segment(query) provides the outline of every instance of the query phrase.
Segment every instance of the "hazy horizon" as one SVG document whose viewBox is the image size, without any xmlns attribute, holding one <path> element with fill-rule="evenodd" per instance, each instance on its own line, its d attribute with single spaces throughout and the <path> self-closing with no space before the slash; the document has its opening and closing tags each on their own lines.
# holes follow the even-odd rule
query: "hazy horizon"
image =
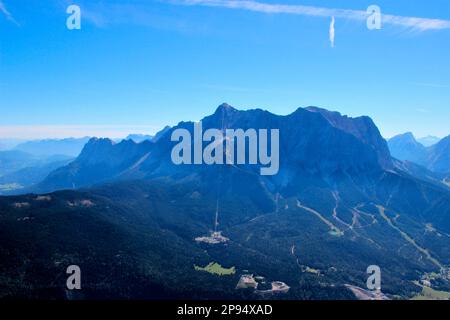
<svg viewBox="0 0 450 320">
<path fill-rule="evenodd" d="M 183 121 L 199 121 L 202 119 L 183 119 L 174 122 L 158 125 L 134 125 L 95 124 L 91 125 L 75 124 L 66 125 L 62 124 L 54 125 L 11 125 L 0 125 L 0 139 L 24 140 L 22 141 L 33 140 L 58 139 L 92 137 L 116 139 L 120 139 L 132 134 L 154 135 L 167 126 L 174 126 Z M 450 133 L 439 135 L 435 135 L 431 133 L 420 135 L 416 134 L 413 129 L 395 133 L 389 135 L 385 135 L 379 124 L 375 122 L 381 134 L 385 139 L 389 139 L 397 135 L 411 132 L 416 139 L 420 139 L 432 136 L 441 139 L 449 135 Z M 242 108 L 231 105 L 239 110 L 249 110 L 254 108 Z M 210 112 L 204 115 L 202 118 L 207 116 L 213 113 L 216 108 L 212 108 Z M 368 116 L 374 120 L 370 115 L 361 114 L 356 116 L 350 116 L 354 118 L 361 116 Z M 326 109 L 332 111 L 341 112 L 338 110 Z M 270 112 L 271 110 L 260 108 Z M 292 110 L 293 113 L 297 108 Z"/>
<path fill-rule="evenodd" d="M 200 119 L 188 119 L 159 126 L 145 126 L 139 125 L 135 126 L 129 125 L 126 126 L 105 124 L 97 125 L 45 125 L 13 126 L 15 125 L 0 126 L 0 140 L 15 140 L 26 141 L 52 139 L 61 139 L 91 137 L 117 139 L 122 139 L 131 134 L 154 135 L 167 126 L 174 126 L 183 121 L 199 121 Z M 383 138 L 389 139 L 395 136 L 407 133 L 412 133 L 416 139 L 420 139 L 430 137 L 435 137 L 441 139 L 450 135 L 450 132 L 446 134 L 440 135 L 429 134 L 419 135 L 412 130 L 408 130 L 387 135 L 384 134 L 379 125 L 375 122 Z M 139 128 L 148 127 L 148 130 L 139 129 Z"/>
</svg>

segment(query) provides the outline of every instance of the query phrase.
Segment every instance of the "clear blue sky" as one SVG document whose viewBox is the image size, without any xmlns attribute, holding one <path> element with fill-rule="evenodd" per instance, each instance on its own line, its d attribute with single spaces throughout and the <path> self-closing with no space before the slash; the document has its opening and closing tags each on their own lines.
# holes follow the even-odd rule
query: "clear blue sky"
<svg viewBox="0 0 450 320">
<path fill-rule="evenodd" d="M 261 0 L 261 4 L 288 4 L 279 12 L 276 6 L 264 6 L 266 13 L 253 1 L 234 9 L 227 8 L 232 0 L 175 0 L 171 1 L 131 0 L 0 0 L 0 137 L 32 137 L 78 135 L 120 135 L 126 132 L 153 132 L 167 124 L 172 125 L 182 120 L 197 120 L 211 113 L 222 101 L 243 109 L 259 107 L 278 114 L 288 114 L 297 108 L 311 105 L 320 106 L 353 116 L 368 115 L 373 118 L 385 137 L 411 130 L 419 137 L 431 134 L 441 137 L 450 134 L 450 0 L 409 1 L 405 0 L 341 0 L 325 1 Z M 368 30 L 365 21 L 336 9 L 364 10 L 376 2 L 383 14 L 426 19 L 440 19 L 438 29 L 431 20 L 422 20 L 426 30 L 415 29 L 407 25 L 408 19 L 400 19 L 399 24 L 383 23 L 381 30 Z M 81 30 L 66 29 L 66 8 L 70 3 L 81 6 Z M 294 4 L 333 9 L 320 16 L 313 14 L 296 14 Z M 335 13 L 335 47 L 331 47 L 329 33 L 331 17 Z"/>
</svg>

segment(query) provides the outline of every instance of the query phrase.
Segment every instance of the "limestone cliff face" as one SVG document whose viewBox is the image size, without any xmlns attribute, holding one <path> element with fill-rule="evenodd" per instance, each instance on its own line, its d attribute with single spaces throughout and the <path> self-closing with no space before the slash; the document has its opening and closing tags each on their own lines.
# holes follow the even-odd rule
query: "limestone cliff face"
<svg viewBox="0 0 450 320">
<path fill-rule="evenodd" d="M 276 115 L 260 109 L 241 111 L 222 103 L 213 114 L 204 118 L 202 124 L 204 130 L 211 128 L 248 129 L 279 129 L 280 137 L 280 176 L 297 176 L 305 172 L 319 175 L 326 178 L 337 174 L 362 175 L 376 171 L 382 171 L 392 168 L 392 161 L 386 142 L 381 136 L 373 121 L 369 117 L 350 118 L 337 113 L 313 107 L 301 108 L 286 116 Z M 193 132 L 193 122 L 181 122 L 176 127 L 165 129 L 156 140 L 136 143 L 131 140 L 126 140 L 116 144 L 108 139 L 91 139 L 74 162 L 52 173 L 40 186 L 46 191 L 52 191 L 56 188 L 68 188 L 92 185 L 103 181 L 116 179 L 179 175 L 188 175 L 201 170 L 203 166 L 174 166 L 169 155 L 175 143 L 171 141 L 171 133 L 178 128 L 184 128 Z M 256 172 L 258 166 L 248 167 L 244 169 Z"/>
</svg>

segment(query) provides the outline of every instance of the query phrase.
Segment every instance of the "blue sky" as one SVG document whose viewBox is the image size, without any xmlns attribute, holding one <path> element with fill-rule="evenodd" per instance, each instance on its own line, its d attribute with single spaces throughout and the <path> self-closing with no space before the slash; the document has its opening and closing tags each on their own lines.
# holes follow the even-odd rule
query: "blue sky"
<svg viewBox="0 0 450 320">
<path fill-rule="evenodd" d="M 450 134 L 450 0 L 409 1 L 403 0 L 352 0 L 316 1 L 268 0 L 240 2 L 229 0 L 174 0 L 170 1 L 114 0 L 0 0 L 0 137 L 37 138 L 94 135 L 119 137 L 131 132 L 153 133 L 167 124 L 172 125 L 184 120 L 197 120 L 213 112 L 220 103 L 225 102 L 242 109 L 262 108 L 278 114 L 287 114 L 299 107 L 315 105 L 353 116 L 370 115 L 385 137 L 411 130 L 418 137 L 430 134 L 441 137 Z M 359 14 L 373 4 L 377 4 L 388 17 L 380 30 L 369 30 Z M 81 7 L 81 30 L 66 29 L 67 6 L 75 3 Z M 331 16 L 335 16 L 335 46 L 331 46 L 329 33 Z M 408 17 L 417 17 L 423 20 L 413 20 Z"/>
</svg>

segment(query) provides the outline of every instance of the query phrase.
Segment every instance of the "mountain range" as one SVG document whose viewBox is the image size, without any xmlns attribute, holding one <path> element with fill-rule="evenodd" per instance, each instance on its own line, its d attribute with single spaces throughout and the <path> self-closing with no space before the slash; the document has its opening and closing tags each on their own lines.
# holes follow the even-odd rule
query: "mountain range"
<svg viewBox="0 0 450 320">
<path fill-rule="evenodd" d="M 400 160 L 404 160 L 416 163 L 436 173 L 450 174 L 450 135 L 429 146 L 425 146 L 421 143 L 417 141 L 412 133 L 406 133 L 404 134 L 398 135 L 388 140 L 389 147 L 393 157 L 394 157 Z"/>
<path fill-rule="evenodd" d="M 57 169 L 70 163 L 73 159 L 65 156 L 51 156 L 51 157 L 40 159 L 34 159 L 30 162 L 26 162 L 22 166 L 16 167 L 14 166 L 13 172 L 9 172 L 5 170 L 5 174 L 0 176 L 0 194 L 18 194 L 23 193 L 22 189 L 29 188 L 45 179 L 48 175 L 48 174 Z M 14 161 L 16 160 L 17 153 L 15 153 Z M 2 156 L 0 153 L 0 159 Z"/>
<path fill-rule="evenodd" d="M 144 142 L 142 141 L 148 140 L 152 140 L 153 138 L 154 137 L 150 135 L 138 134 L 130 134 L 124 139 L 127 140 L 132 140 L 137 143 Z"/>
<path fill-rule="evenodd" d="M 20 190 L 28 188 L 41 181 L 52 171 L 67 164 L 72 161 L 74 157 L 62 154 L 47 153 L 44 149 L 40 152 L 31 153 L 23 151 L 19 149 L 15 149 L 0 151 L 0 194 L 13 194 L 20 193 Z M 59 152 L 58 147 L 52 151 L 55 152 Z M 30 146 L 35 142 L 26 145 Z"/>
<path fill-rule="evenodd" d="M 341 171 L 357 172 L 392 168 L 393 164 L 387 145 L 370 118 L 364 117 L 353 119 L 341 116 L 342 122 L 332 121 L 338 114 L 317 108 L 299 109 L 288 116 L 278 116 L 259 109 L 246 111 L 239 111 L 225 104 L 219 107 L 213 115 L 203 118 L 202 123 L 204 130 L 221 127 L 246 129 L 253 128 L 284 128 L 280 133 L 280 153 L 284 155 L 281 159 L 281 173 L 274 179 L 280 187 L 291 179 L 291 175 L 300 168 L 309 172 L 326 175 Z M 156 141 L 146 141 L 142 143 L 126 140 L 116 143 L 109 139 L 91 139 L 74 162 L 51 173 L 38 187 L 37 192 L 48 192 L 61 189 L 84 187 L 107 181 L 136 179 L 174 175 L 183 176 L 190 175 L 194 172 L 202 171 L 203 167 L 176 166 L 171 163 L 170 152 L 175 143 L 170 140 L 172 131 L 183 127 L 193 133 L 193 122 L 182 122 L 177 126 L 169 129 Z M 254 173 L 258 170 L 258 166 L 250 166 L 245 168 Z"/>
<path fill-rule="evenodd" d="M 300 108 L 285 117 L 260 109 L 240 111 L 223 103 L 213 114 L 202 119 L 203 129 L 280 129 L 280 170 L 275 176 L 259 176 L 259 165 L 173 165 L 170 155 L 175 142 L 171 141 L 172 131 L 182 128 L 193 133 L 194 122 L 181 122 L 158 133 L 154 139 L 141 142 L 126 140 L 116 143 L 109 139 L 91 138 L 76 159 L 52 172 L 41 182 L 26 190 L 28 194 L 0 198 L 0 298 L 31 297 L 66 299 L 173 299 L 182 298 L 205 299 L 223 298 L 232 299 L 355 299 L 349 286 L 364 287 L 367 279 L 366 269 L 370 265 L 379 265 L 382 271 L 382 292 L 392 299 L 405 299 L 420 295 L 425 286 L 430 290 L 450 292 L 448 269 L 450 262 L 450 188 L 445 179 L 423 167 L 392 156 L 376 125 L 369 117 L 352 118 L 317 107 Z M 74 293 L 65 289 L 65 265 L 78 264 L 86 276 L 82 291 Z M 258 279 L 257 288 L 237 286 L 244 274 Z M 207 268 L 213 263 L 236 272 L 219 276 Z M 435 149 L 432 168 L 439 168 L 446 158 L 438 153 L 444 146 Z M 287 285 L 290 289 L 281 293 L 270 289 L 270 284 L 278 281 Z M 221 238 L 212 232 L 220 230 Z"/>
<path fill-rule="evenodd" d="M 435 136 L 432 136 L 430 135 L 425 137 L 419 138 L 416 140 L 424 146 L 427 147 L 429 147 L 438 143 L 441 139 Z"/>
<path fill-rule="evenodd" d="M 73 160 L 73 157 L 62 155 L 47 155 L 49 156 L 31 154 L 23 151 L 15 150 L 8 150 L 6 151 L 0 151 L 0 194 L 20 193 L 22 189 L 30 187 L 35 184 L 42 181 L 49 173 L 58 168 L 67 164 Z"/>
<path fill-rule="evenodd" d="M 85 144 L 89 141 L 90 137 L 86 137 L 82 138 L 77 138 L 55 139 L 36 140 L 28 141 L 19 144 L 13 149 L 15 150 L 25 152 L 37 156 L 51 156 L 56 154 L 60 155 L 64 155 L 70 157 L 74 157 L 78 156 L 80 152 L 83 148 Z"/>
</svg>

